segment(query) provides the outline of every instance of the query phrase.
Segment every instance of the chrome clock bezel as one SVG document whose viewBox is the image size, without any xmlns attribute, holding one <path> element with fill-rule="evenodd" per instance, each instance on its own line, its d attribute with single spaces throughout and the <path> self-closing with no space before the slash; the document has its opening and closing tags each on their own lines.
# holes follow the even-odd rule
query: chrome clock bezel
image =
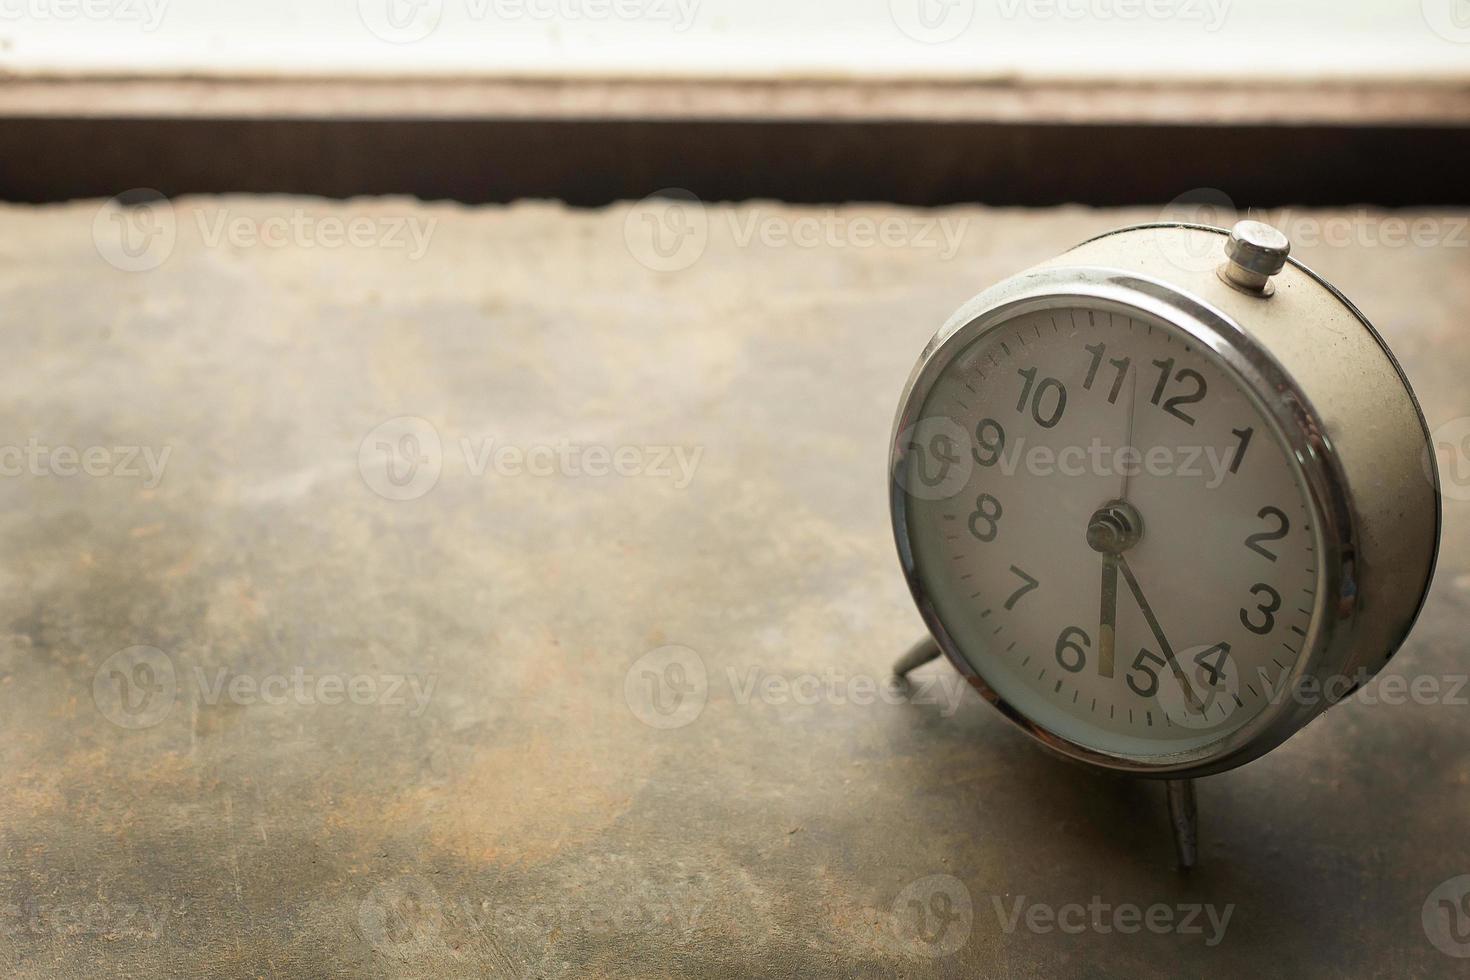
<svg viewBox="0 0 1470 980">
<path fill-rule="evenodd" d="M 1161 280 L 1131 272 L 1094 266 L 1061 266 L 1024 273 L 981 293 L 956 313 L 925 348 L 905 387 L 889 445 L 890 512 L 900 559 L 914 601 L 944 656 L 1010 721 L 1052 751 L 1085 764 L 1130 774 L 1178 779 L 1224 771 L 1255 759 L 1282 743 L 1327 705 L 1303 706 L 1288 696 L 1274 698 L 1254 718 L 1210 744 L 1171 755 L 1130 756 L 1099 752 L 1042 728 L 998 695 L 959 649 L 939 616 L 918 573 L 909 538 L 907 496 L 901 477 L 909 461 L 902 434 L 916 423 L 934 385 L 954 357 L 984 335 L 1027 313 L 1073 307 L 1106 310 L 1155 321 L 1205 346 L 1235 378 L 1273 428 L 1306 490 L 1318 555 L 1316 596 L 1309 633 L 1282 690 L 1295 690 L 1305 677 L 1326 675 L 1351 660 L 1353 625 L 1361 607 L 1355 577 L 1356 533 L 1350 491 L 1322 420 L 1289 372 L 1234 319 L 1204 301 Z"/>
</svg>

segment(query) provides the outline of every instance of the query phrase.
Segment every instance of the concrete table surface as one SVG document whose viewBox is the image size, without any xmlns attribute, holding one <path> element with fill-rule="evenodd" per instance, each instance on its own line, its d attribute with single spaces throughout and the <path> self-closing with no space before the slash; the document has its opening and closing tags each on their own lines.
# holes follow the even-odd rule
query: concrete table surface
<svg viewBox="0 0 1470 980">
<path fill-rule="evenodd" d="M 1370 211 L 1292 214 L 1299 255 L 1346 290 L 1383 331 L 1447 441 L 1445 545 L 1428 608 L 1388 673 L 1441 685 L 1436 698 L 1355 698 L 1259 762 L 1199 783 L 1203 865 L 1188 878 L 1175 872 L 1161 785 L 1095 775 L 1044 755 L 935 663 L 905 699 L 880 688 L 890 663 L 922 630 L 899 575 L 885 512 L 884 447 L 897 395 L 922 345 L 953 308 L 981 287 L 1110 227 L 1155 218 L 1153 211 L 736 207 L 571 211 L 548 203 L 477 209 L 396 200 L 187 198 L 140 216 L 98 206 L 3 207 L 0 483 L 0 971 L 11 977 L 511 977 L 1430 976 L 1464 972 L 1470 917 L 1443 918 L 1470 873 L 1470 691 L 1461 690 L 1470 602 L 1464 415 L 1470 415 L 1470 242 L 1462 215 L 1405 214 L 1415 245 Z"/>
</svg>

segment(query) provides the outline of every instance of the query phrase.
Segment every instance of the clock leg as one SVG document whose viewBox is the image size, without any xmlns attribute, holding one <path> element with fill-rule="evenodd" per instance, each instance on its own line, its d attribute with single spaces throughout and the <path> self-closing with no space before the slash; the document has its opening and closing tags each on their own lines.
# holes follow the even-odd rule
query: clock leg
<svg viewBox="0 0 1470 980">
<path fill-rule="evenodd" d="M 893 668 L 894 675 L 898 677 L 904 677 L 913 670 L 940 657 L 941 651 L 931 636 L 925 635 L 922 639 L 913 645 L 895 664 Z"/>
<path fill-rule="evenodd" d="M 1195 866 L 1197 858 L 1198 824 L 1194 779 L 1166 780 L 1166 789 L 1171 823 L 1180 869 L 1186 871 Z"/>
</svg>

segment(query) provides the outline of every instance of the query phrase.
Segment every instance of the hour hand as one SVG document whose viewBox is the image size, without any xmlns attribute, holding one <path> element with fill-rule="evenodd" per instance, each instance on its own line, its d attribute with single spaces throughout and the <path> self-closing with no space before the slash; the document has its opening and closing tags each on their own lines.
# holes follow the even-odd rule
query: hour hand
<svg viewBox="0 0 1470 980">
<path fill-rule="evenodd" d="M 1104 678 L 1113 678 L 1115 669 L 1115 652 L 1117 605 L 1117 572 L 1121 554 L 1138 542 L 1142 533 L 1142 521 L 1136 510 L 1124 501 L 1116 500 L 1098 509 L 1090 519 L 1087 531 L 1087 540 L 1090 547 L 1103 556 L 1099 621 L 1099 675 Z"/>
<path fill-rule="evenodd" d="M 1113 678 L 1115 669 L 1115 638 L 1116 628 L 1118 555 L 1106 551 L 1103 555 L 1099 639 L 1099 675 L 1104 678 Z"/>
</svg>

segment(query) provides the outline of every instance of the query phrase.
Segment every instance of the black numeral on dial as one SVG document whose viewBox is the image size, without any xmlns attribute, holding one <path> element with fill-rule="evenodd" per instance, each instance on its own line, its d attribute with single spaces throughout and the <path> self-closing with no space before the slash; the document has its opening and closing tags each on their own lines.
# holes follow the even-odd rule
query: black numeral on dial
<svg viewBox="0 0 1470 980">
<path fill-rule="evenodd" d="M 1171 358 L 1166 360 L 1156 360 L 1151 363 L 1160 370 L 1160 375 L 1151 398 L 1151 404 L 1159 406 L 1171 379 L 1179 385 L 1189 390 L 1164 400 L 1161 407 L 1168 413 L 1190 425 L 1195 425 L 1195 418 L 1181 410 L 1181 406 L 1198 403 L 1206 397 L 1207 387 L 1204 377 L 1196 371 L 1186 368 L 1174 372 L 1175 361 Z"/>
<path fill-rule="evenodd" d="M 981 494 L 976 501 L 976 510 L 969 516 L 968 527 L 973 536 L 982 542 L 994 541 L 998 533 L 998 522 L 1003 513 L 1003 509 L 998 499 L 989 494 Z"/>
<path fill-rule="evenodd" d="M 1240 609 L 1240 620 L 1245 627 L 1257 635 L 1267 635 L 1275 626 L 1275 613 L 1280 609 L 1282 601 L 1280 594 L 1272 587 L 1263 583 L 1259 583 L 1251 587 L 1251 595 L 1258 597 L 1264 595 L 1265 599 L 1261 601 L 1254 612 L 1261 614 L 1261 622 L 1255 622 L 1255 616 L 1245 608 Z"/>
<path fill-rule="evenodd" d="M 1023 585 L 1008 598 L 1003 605 L 1004 609 L 1008 611 L 1012 610 L 1018 601 L 1027 593 L 1039 587 L 1039 581 L 1018 567 L 1013 565 L 1009 570 L 1022 579 Z"/>
<path fill-rule="evenodd" d="M 1243 460 L 1253 434 L 1253 426 L 1242 429 L 1232 430 L 1232 435 L 1236 436 L 1239 441 L 1230 466 L 1229 471 L 1232 475 L 1237 472 Z"/>
<path fill-rule="evenodd" d="M 1074 673 L 1081 672 L 1086 664 L 1086 652 L 1091 646 L 1090 636 L 1081 628 L 1073 626 L 1064 629 L 1058 638 L 1055 651 L 1056 658 L 1061 668 Z"/>
<path fill-rule="evenodd" d="M 975 432 L 977 447 L 972 450 L 972 456 L 979 465 L 988 467 L 993 465 L 1000 460 L 1005 445 L 1006 437 L 1003 427 L 994 419 L 986 418 L 977 423 Z"/>
<path fill-rule="evenodd" d="M 1025 413 L 1029 401 L 1032 418 L 1044 428 L 1051 428 L 1058 424 L 1064 414 L 1067 402 L 1067 394 L 1064 385 L 1056 378 L 1044 378 L 1037 382 L 1037 368 L 1019 369 L 1018 374 L 1025 380 L 1017 406 L 1017 411 Z"/>
<path fill-rule="evenodd" d="M 1118 398 L 1130 364 L 1130 359 L 1125 357 L 1110 360 L 1106 362 L 1116 370 L 1108 397 L 1109 404 L 1115 404 Z M 1102 344 L 1096 344 L 1082 348 L 1093 356 L 1083 387 L 1084 389 L 1091 391 L 1106 353 L 1106 347 Z"/>
<path fill-rule="evenodd" d="M 1157 694 L 1159 686 L 1159 676 L 1154 666 L 1163 667 L 1168 665 L 1164 658 L 1144 648 L 1139 651 L 1126 677 L 1127 686 L 1140 697 L 1149 698 Z"/>
<path fill-rule="evenodd" d="M 1225 668 L 1230 659 L 1230 643 L 1219 643 L 1196 655 L 1194 661 L 1198 669 L 1196 675 L 1206 677 L 1209 687 L 1217 687 L 1224 678 Z"/>
<path fill-rule="evenodd" d="M 1259 511 L 1258 518 L 1277 525 L 1274 529 L 1252 534 L 1245 539 L 1245 546 L 1273 562 L 1277 561 L 1277 554 L 1264 547 L 1262 543 L 1280 540 L 1288 534 L 1290 523 L 1285 513 L 1276 507 L 1266 506 Z"/>
</svg>

